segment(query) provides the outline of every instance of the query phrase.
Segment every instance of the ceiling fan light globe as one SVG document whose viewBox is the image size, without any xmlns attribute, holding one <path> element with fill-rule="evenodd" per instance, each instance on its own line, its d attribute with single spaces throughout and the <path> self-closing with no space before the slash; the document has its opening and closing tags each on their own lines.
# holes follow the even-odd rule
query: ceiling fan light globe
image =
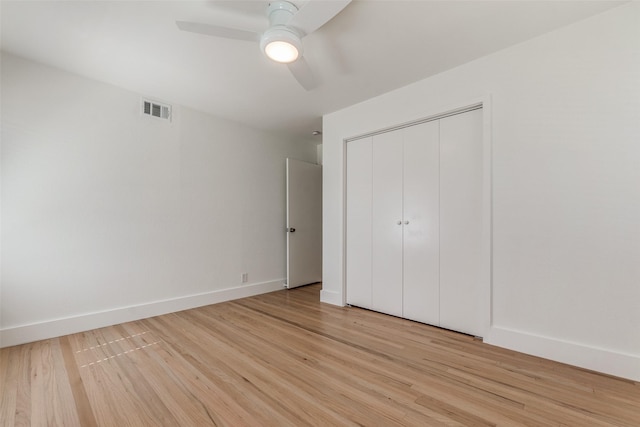
<svg viewBox="0 0 640 427">
<path fill-rule="evenodd" d="M 261 49 L 270 60 L 281 63 L 291 63 L 302 57 L 302 43 L 299 35 L 292 29 L 285 26 L 277 26 L 269 29 L 264 33 L 261 39 Z"/>
<path fill-rule="evenodd" d="M 273 41 L 265 46 L 265 54 L 271 59 L 277 62 L 284 63 L 289 63 L 293 62 L 298 59 L 299 55 L 298 49 L 293 45 L 285 41 Z"/>
</svg>

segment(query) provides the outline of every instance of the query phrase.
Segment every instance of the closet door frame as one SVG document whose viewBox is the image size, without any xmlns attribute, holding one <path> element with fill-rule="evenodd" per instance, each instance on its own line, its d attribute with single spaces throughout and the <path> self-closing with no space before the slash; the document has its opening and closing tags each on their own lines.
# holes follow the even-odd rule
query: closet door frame
<svg viewBox="0 0 640 427">
<path fill-rule="evenodd" d="M 482 308 L 482 324 L 479 329 L 482 333 L 481 337 L 487 337 L 493 324 L 492 307 L 492 272 L 493 268 L 492 251 L 492 149 L 491 118 L 492 110 L 490 94 L 448 107 L 439 108 L 435 111 L 429 111 L 421 115 L 422 118 L 382 128 L 378 130 L 360 133 L 343 139 L 343 171 L 346 176 L 347 160 L 347 144 L 352 141 L 434 120 L 443 118 L 473 110 L 482 109 L 482 226 L 482 262 L 480 299 L 479 303 Z M 346 182 L 343 189 L 343 228 L 342 232 L 343 238 L 342 287 L 342 304 L 346 306 L 346 252 L 347 248 L 346 211 Z"/>
</svg>

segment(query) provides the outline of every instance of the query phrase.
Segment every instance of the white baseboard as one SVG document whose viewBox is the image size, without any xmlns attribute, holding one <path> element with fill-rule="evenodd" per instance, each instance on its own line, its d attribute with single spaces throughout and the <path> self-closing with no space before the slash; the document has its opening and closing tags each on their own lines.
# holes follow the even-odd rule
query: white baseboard
<svg viewBox="0 0 640 427">
<path fill-rule="evenodd" d="M 344 306 L 344 303 L 342 299 L 342 293 L 333 291 L 326 290 L 322 289 L 320 293 L 320 301 L 324 303 L 332 304 L 333 305 Z"/>
<path fill-rule="evenodd" d="M 246 297 L 270 292 L 283 289 L 285 279 L 277 280 L 212 291 L 205 293 L 152 302 L 138 305 L 118 308 L 31 324 L 0 329 L 0 348 L 66 335 L 155 316 Z"/>
<path fill-rule="evenodd" d="M 501 347 L 560 362 L 640 382 L 640 356 L 608 350 L 531 334 L 519 331 L 494 326 L 490 329 L 490 333 L 484 338 L 484 342 Z"/>
</svg>

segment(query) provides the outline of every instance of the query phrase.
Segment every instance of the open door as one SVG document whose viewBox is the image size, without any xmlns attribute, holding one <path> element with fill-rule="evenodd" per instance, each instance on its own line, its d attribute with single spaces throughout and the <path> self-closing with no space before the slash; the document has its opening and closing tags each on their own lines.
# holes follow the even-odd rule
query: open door
<svg viewBox="0 0 640 427">
<path fill-rule="evenodd" d="M 322 166 L 288 158 L 286 158 L 287 213 L 287 288 L 292 288 L 312 283 L 320 282 L 322 278 Z"/>
</svg>

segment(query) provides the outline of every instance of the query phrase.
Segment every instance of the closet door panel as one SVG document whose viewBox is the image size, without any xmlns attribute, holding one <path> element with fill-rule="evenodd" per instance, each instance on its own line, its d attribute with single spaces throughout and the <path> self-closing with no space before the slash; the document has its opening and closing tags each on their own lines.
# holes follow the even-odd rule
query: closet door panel
<svg viewBox="0 0 640 427">
<path fill-rule="evenodd" d="M 347 161 L 346 184 L 347 199 L 346 200 L 346 300 L 348 304 L 370 309 L 372 305 L 372 284 L 371 280 L 372 268 L 372 151 L 372 138 L 365 138 L 347 143 L 346 148 Z"/>
<path fill-rule="evenodd" d="M 404 132 L 404 201 L 403 205 L 404 221 L 403 227 L 404 239 L 404 272 L 403 317 L 414 320 L 435 325 L 439 325 L 439 125 L 438 120 L 406 128 Z"/>
<path fill-rule="evenodd" d="M 402 281 L 403 277 L 402 220 L 402 182 L 403 178 L 402 169 L 403 152 L 402 147 L 402 131 L 397 131 L 378 135 L 373 137 L 372 216 L 372 306 L 374 310 L 402 317 Z"/>
<path fill-rule="evenodd" d="M 482 110 L 475 110 L 470 112 L 445 118 L 440 120 L 440 316 L 440 326 L 474 335 L 482 335 L 481 303 L 480 296 L 482 221 Z"/>
</svg>

